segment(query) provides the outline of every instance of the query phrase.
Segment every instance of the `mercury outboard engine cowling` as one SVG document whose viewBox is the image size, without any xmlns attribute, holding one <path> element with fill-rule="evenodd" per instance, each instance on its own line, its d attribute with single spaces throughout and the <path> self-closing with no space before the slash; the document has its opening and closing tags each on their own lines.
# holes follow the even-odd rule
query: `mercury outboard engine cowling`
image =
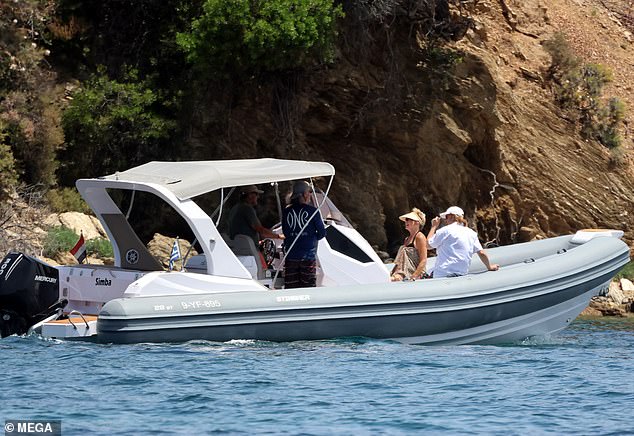
<svg viewBox="0 0 634 436">
<path fill-rule="evenodd" d="M 25 254 L 15 252 L 11 252 L 0 262 L 0 337 L 5 337 L 14 334 L 25 334 L 30 327 L 51 315 L 66 302 L 60 302 L 59 283 L 59 273 L 57 269 Z"/>
</svg>

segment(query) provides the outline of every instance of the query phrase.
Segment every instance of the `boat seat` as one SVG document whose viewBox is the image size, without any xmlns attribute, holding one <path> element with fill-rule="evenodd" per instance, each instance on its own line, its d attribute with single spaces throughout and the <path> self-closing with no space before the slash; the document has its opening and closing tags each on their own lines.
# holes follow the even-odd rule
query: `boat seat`
<svg viewBox="0 0 634 436">
<path fill-rule="evenodd" d="M 265 279 L 265 269 L 263 265 L 261 252 L 255 244 L 252 238 L 246 235 L 238 234 L 232 239 L 225 234 L 221 234 L 223 238 L 232 251 L 245 266 L 249 270 L 251 271 L 254 278 L 260 280 Z M 240 257 L 250 257 L 248 264 Z M 256 270 L 256 274 L 253 274 L 252 268 Z M 255 264 L 255 268 L 253 268 L 253 264 Z"/>
</svg>

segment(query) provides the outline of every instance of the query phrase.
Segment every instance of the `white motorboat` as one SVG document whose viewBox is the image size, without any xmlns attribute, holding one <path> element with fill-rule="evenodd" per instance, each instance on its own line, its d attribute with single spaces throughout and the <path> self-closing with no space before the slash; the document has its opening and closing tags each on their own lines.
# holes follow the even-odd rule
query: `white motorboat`
<svg viewBox="0 0 634 436">
<path fill-rule="evenodd" d="M 566 327 L 588 305 L 591 297 L 607 289 L 611 279 L 629 260 L 629 247 L 619 239 L 624 232 L 612 230 L 595 230 L 487 250 L 492 261 L 501 265 L 500 271 L 488 272 L 476 255 L 467 276 L 390 283 L 388 268 L 327 196 L 336 170 L 328 163 L 270 159 L 176 162 L 152 162 L 104 177 L 77 180 L 78 189 L 106 230 L 114 251 L 114 266 L 84 264 L 53 267 L 21 253 L 9 253 L 0 264 L 0 333 L 4 336 L 35 331 L 46 337 L 89 340 L 107 343 L 174 342 L 198 339 L 216 341 L 247 339 L 274 341 L 313 340 L 357 336 L 420 344 L 504 343 L 552 334 Z M 217 229 L 233 187 L 270 183 L 277 190 L 278 183 L 295 180 L 310 180 L 319 177 L 329 181 L 325 193 L 315 188 L 314 201 L 326 225 L 326 237 L 319 241 L 317 288 L 284 289 L 283 281 L 283 253 L 278 241 L 266 241 L 266 264 L 260 262 L 260 249 L 247 237 L 229 238 Z M 153 195 L 169 206 L 189 225 L 200 254 L 187 258 L 181 271 L 167 271 L 150 253 L 127 218 L 137 192 Z M 217 208 L 209 214 L 197 202 L 201 195 L 216 192 Z M 127 198 L 126 208 L 120 198 Z"/>
</svg>

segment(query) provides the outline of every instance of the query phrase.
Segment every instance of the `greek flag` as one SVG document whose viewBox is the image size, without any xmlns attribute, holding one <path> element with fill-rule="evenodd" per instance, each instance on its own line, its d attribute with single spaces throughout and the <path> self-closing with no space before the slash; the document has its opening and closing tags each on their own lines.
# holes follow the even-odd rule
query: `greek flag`
<svg viewBox="0 0 634 436">
<path fill-rule="evenodd" d="M 181 257 L 180 249 L 179 247 L 178 240 L 177 238 L 174 242 L 170 256 L 169 261 L 169 271 L 173 271 L 174 262 L 180 259 Z"/>
</svg>

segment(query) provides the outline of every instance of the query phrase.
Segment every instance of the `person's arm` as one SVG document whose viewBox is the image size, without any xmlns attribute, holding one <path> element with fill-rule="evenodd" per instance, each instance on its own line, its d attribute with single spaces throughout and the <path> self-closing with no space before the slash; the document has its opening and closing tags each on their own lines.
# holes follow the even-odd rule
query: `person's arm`
<svg viewBox="0 0 634 436">
<path fill-rule="evenodd" d="M 279 235 L 273 232 L 269 229 L 263 226 L 262 225 L 257 216 L 255 209 L 252 207 L 250 207 L 247 214 L 245 218 L 248 222 L 250 227 L 258 233 L 260 238 L 283 239 L 283 235 Z"/>
<path fill-rule="evenodd" d="M 282 235 L 278 235 L 262 225 L 257 216 L 254 208 L 250 208 L 249 212 L 249 216 L 247 218 L 250 226 L 258 233 L 260 238 L 284 239 Z"/>
<path fill-rule="evenodd" d="M 318 240 L 319 240 L 325 237 L 326 232 L 323 220 L 322 219 L 321 215 L 319 212 L 313 217 L 313 222 L 315 226 L 315 235 L 317 239 Z"/>
<path fill-rule="evenodd" d="M 427 243 L 433 248 L 437 248 L 437 245 L 435 245 L 435 239 L 434 237 L 439 226 L 441 221 L 440 217 L 437 216 L 437 217 L 432 218 L 430 231 L 428 232 L 427 239 Z"/>
<path fill-rule="evenodd" d="M 281 226 L 282 234 L 284 237 L 284 246 L 289 241 L 285 241 L 290 234 L 290 230 L 286 221 L 286 218 L 287 212 L 285 208 L 282 213 L 281 222 Z"/>
<path fill-rule="evenodd" d="M 258 223 L 259 224 L 256 224 L 254 228 L 262 238 L 280 239 L 284 239 L 284 235 L 274 233 L 274 232 Z"/>
<path fill-rule="evenodd" d="M 418 252 L 420 261 L 413 275 L 414 278 L 422 277 L 423 273 L 427 272 L 426 271 L 427 253 L 427 240 L 422 233 L 418 233 L 415 238 L 414 245 Z"/>
<path fill-rule="evenodd" d="M 487 270 L 491 271 L 495 271 L 499 270 L 500 265 L 496 264 L 492 264 L 485 250 L 483 249 L 477 252 L 478 255 L 481 260 L 487 268 Z"/>
</svg>

